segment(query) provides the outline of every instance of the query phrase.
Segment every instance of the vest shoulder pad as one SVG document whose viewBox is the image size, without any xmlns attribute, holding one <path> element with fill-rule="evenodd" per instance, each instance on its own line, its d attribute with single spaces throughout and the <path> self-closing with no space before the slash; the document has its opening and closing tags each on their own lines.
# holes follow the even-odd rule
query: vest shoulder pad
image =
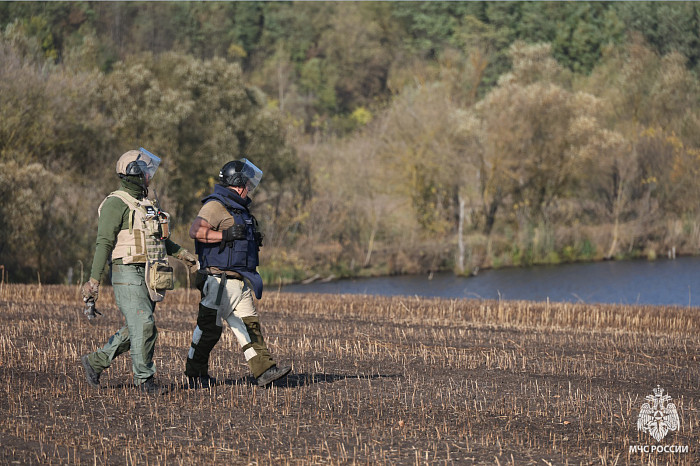
<svg viewBox="0 0 700 466">
<path fill-rule="evenodd" d="M 125 201 L 122 197 L 117 195 L 112 195 L 115 193 L 111 193 L 105 197 L 98 207 L 98 216 L 100 216 L 104 207 L 108 205 L 110 210 L 114 210 L 119 203 L 122 209 L 133 210 L 129 203 Z"/>
<path fill-rule="evenodd" d="M 212 201 L 215 201 L 221 204 L 232 216 L 234 214 L 241 215 L 247 212 L 243 209 L 236 208 L 229 205 L 222 199 L 216 195 L 210 195 L 202 200 L 202 203 L 205 204 Z"/>
<path fill-rule="evenodd" d="M 145 203 L 136 199 L 132 196 L 124 191 L 118 190 L 109 194 L 106 198 L 116 197 L 122 200 L 132 210 L 139 207 Z"/>
</svg>

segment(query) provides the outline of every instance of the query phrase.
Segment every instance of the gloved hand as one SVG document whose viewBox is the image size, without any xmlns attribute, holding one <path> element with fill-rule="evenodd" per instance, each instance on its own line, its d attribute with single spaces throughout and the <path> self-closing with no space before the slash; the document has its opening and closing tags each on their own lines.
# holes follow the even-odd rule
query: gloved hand
<svg viewBox="0 0 700 466">
<path fill-rule="evenodd" d="M 227 229 L 222 231 L 222 239 L 219 248 L 219 252 L 223 251 L 227 244 L 232 242 L 235 240 L 241 240 L 246 239 L 246 226 L 239 224 L 235 224 Z"/>
<path fill-rule="evenodd" d="M 91 277 L 82 287 L 81 291 L 84 303 L 90 300 L 97 302 L 99 291 L 99 281 Z"/>
<path fill-rule="evenodd" d="M 187 265 L 190 270 L 190 273 L 195 273 L 199 270 L 200 264 L 199 264 L 197 256 L 193 254 L 187 250 L 183 248 L 175 256 L 176 258 L 182 261 Z"/>
</svg>

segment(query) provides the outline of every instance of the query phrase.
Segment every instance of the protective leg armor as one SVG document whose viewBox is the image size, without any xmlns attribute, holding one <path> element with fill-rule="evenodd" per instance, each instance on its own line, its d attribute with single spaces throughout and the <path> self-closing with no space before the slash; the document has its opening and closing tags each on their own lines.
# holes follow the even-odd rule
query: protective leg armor
<svg viewBox="0 0 700 466">
<path fill-rule="evenodd" d="M 221 337 L 223 328 L 217 325 L 217 311 L 206 307 L 200 304 L 196 327 L 193 333 L 191 348 L 189 349 L 185 373 L 189 377 L 208 376 L 209 364 L 209 357 L 212 350 Z"/>
<path fill-rule="evenodd" d="M 264 341 L 260 326 L 259 318 L 257 317 L 244 317 L 242 320 L 246 328 L 250 342 L 243 346 L 242 349 L 251 371 L 256 378 L 258 377 L 275 364 L 275 363 Z"/>
<path fill-rule="evenodd" d="M 202 301 L 199 306 L 199 314 L 187 360 L 185 374 L 190 377 L 208 376 L 209 354 L 221 337 L 223 320 L 229 324 L 240 346 L 245 358 L 254 377 L 258 377 L 275 364 L 273 359 L 265 343 L 258 316 L 253 303 L 250 289 L 240 280 L 233 279 L 223 280 L 223 290 L 220 277 L 198 277 L 197 285 L 202 295 Z"/>
</svg>

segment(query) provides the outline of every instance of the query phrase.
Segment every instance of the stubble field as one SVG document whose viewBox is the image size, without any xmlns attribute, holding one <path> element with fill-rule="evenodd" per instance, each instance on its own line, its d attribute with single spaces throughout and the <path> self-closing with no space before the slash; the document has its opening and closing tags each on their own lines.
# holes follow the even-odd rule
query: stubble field
<svg viewBox="0 0 700 466">
<path fill-rule="evenodd" d="M 84 318 L 76 287 L 5 285 L 0 290 L 0 464 L 503 464 L 697 464 L 700 456 L 700 374 L 697 357 L 700 350 L 700 309 L 684 308 L 290 294 L 269 292 L 257 303 L 268 344 L 278 361 L 294 365 L 287 380 L 264 390 L 254 385 L 230 328 L 212 353 L 211 373 L 220 381 L 212 390 L 185 390 L 183 369 L 196 317 L 198 294 L 194 289 L 171 291 L 155 310 L 159 336 L 156 350 L 157 380 L 172 387 L 167 396 L 138 395 L 131 385 L 131 361 L 125 354 L 102 376 L 102 389 L 92 389 L 85 381 L 78 357 L 99 347 L 124 323 L 109 287 L 102 287 L 98 308 L 105 314 L 93 325 Z M 641 406 L 657 385 L 663 387 L 677 407 L 681 427 L 659 442 L 636 428 Z M 650 453 L 630 452 L 630 447 L 646 447 Z M 669 451 L 687 446 L 687 453 Z M 667 452 L 650 452 L 663 445 Z"/>
</svg>

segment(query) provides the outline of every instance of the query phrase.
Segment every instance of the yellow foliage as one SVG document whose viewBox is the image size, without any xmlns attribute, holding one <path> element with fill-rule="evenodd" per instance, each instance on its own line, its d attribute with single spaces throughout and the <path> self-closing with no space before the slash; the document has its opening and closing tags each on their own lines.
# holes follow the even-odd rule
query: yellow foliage
<svg viewBox="0 0 700 466">
<path fill-rule="evenodd" d="M 351 115 L 351 119 L 360 125 L 367 125 L 373 118 L 373 114 L 363 106 L 356 108 Z"/>
<path fill-rule="evenodd" d="M 650 138 L 655 138 L 658 132 L 657 128 L 651 127 L 647 127 L 641 132 L 641 136 L 643 137 Z"/>
<path fill-rule="evenodd" d="M 682 151 L 684 146 L 682 141 L 678 138 L 674 132 L 672 132 L 671 135 L 667 136 L 666 141 L 668 143 L 673 147 L 675 153 L 677 154 Z"/>
<path fill-rule="evenodd" d="M 230 58 L 243 58 L 247 57 L 247 53 L 244 48 L 236 44 L 231 44 L 228 49 L 227 53 Z"/>
</svg>

